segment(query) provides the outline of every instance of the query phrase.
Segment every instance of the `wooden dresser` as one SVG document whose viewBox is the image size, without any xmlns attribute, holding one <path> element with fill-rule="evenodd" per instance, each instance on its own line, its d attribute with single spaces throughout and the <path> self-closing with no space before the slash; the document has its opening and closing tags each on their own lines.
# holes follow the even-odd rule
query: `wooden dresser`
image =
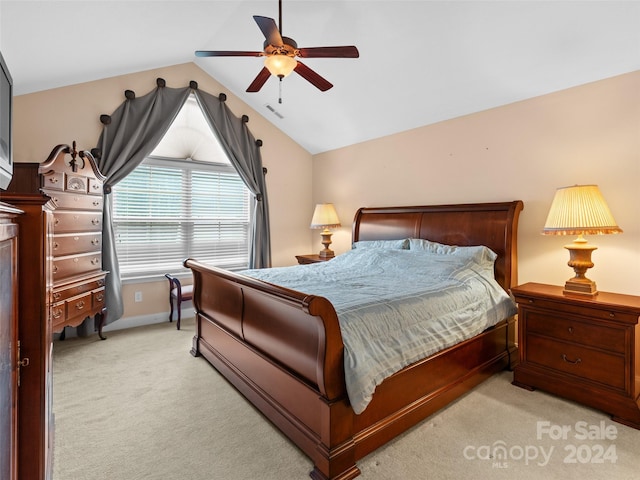
<svg viewBox="0 0 640 480">
<path fill-rule="evenodd" d="M 68 326 L 74 327 L 79 325 L 88 317 L 94 316 L 99 337 L 104 340 L 102 330 L 106 313 L 105 302 L 105 277 L 107 272 L 102 270 L 102 231 L 103 187 L 104 178 L 98 170 L 94 159 L 89 152 L 77 152 L 74 146 L 62 145 L 56 146 L 44 163 L 14 163 L 14 178 L 7 191 L 25 194 L 38 194 L 50 199 L 53 217 L 52 241 L 51 245 L 52 277 L 51 301 L 52 331 L 58 333 Z"/>
<path fill-rule="evenodd" d="M 70 148 L 66 145 L 60 145 L 55 148 L 47 160 L 38 167 L 41 178 L 41 191 L 50 198 L 55 207 L 54 218 L 52 252 L 53 259 L 52 326 L 54 332 L 58 332 L 67 326 L 78 326 L 89 316 L 95 316 L 99 336 L 103 340 L 102 329 L 106 312 L 105 303 L 105 273 L 102 269 L 102 231 L 103 187 L 104 178 L 99 172 L 95 161 L 89 152 L 77 152 L 74 145 Z"/>
<path fill-rule="evenodd" d="M 640 327 L 638 323 L 640 316 L 640 297 L 603 292 L 592 298 L 588 297 L 562 295 L 563 287 L 533 283 L 530 283 L 511 289 L 518 304 L 518 318 L 520 362 L 514 370 L 514 384 L 531 390 L 537 388 L 562 396 L 604 411 L 611 415 L 612 419 L 635 428 L 640 428 Z"/>
</svg>

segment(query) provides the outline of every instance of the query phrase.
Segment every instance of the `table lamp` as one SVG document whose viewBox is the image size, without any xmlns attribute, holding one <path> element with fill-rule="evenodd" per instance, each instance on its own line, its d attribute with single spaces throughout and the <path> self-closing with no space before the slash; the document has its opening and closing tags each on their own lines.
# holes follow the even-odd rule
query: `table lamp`
<svg viewBox="0 0 640 480">
<path fill-rule="evenodd" d="M 570 259 L 568 263 L 574 270 L 576 276 L 566 281 L 563 293 L 593 296 L 597 294 L 596 283 L 585 276 L 586 271 L 595 265 L 591 260 L 591 254 L 597 247 L 586 242 L 582 235 L 618 234 L 622 232 L 622 228 L 618 227 L 597 185 L 576 185 L 557 189 L 545 224 L 542 233 L 546 235 L 578 235 L 574 242 L 563 247 L 570 251 Z"/>
<path fill-rule="evenodd" d="M 315 229 L 322 229 L 321 236 L 324 249 L 318 253 L 320 258 L 331 258 L 335 256 L 334 252 L 330 248 L 332 232 L 328 229 L 342 226 L 341 225 L 333 203 L 324 203 L 322 204 L 317 204 L 315 208 L 311 222 L 310 228 Z"/>
</svg>

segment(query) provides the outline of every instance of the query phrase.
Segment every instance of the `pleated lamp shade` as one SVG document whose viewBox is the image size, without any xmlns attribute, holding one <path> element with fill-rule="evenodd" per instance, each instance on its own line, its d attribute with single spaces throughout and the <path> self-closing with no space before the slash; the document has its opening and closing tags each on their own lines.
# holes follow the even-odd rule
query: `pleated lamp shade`
<svg viewBox="0 0 640 480">
<path fill-rule="evenodd" d="M 611 234 L 623 233 L 613 217 L 597 185 L 577 185 L 557 189 L 543 229 L 543 234 L 552 235 L 580 235 Z"/>
<path fill-rule="evenodd" d="M 568 295 L 573 294 L 592 296 L 597 294 L 596 283 L 585 276 L 586 271 L 595 265 L 591 259 L 591 254 L 597 247 L 586 242 L 582 235 L 621 234 L 622 230 L 616 223 L 597 185 L 577 185 L 557 189 L 549 212 L 542 233 L 546 235 L 578 235 L 574 242 L 563 247 L 570 251 L 570 260 L 567 264 L 574 269 L 575 276 L 565 282 L 564 293 Z"/>
</svg>

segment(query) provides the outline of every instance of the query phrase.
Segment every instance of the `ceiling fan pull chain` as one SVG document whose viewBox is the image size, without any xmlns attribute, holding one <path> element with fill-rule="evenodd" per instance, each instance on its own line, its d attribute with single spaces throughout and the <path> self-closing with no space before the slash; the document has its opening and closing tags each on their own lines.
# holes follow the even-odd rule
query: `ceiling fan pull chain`
<svg viewBox="0 0 640 480">
<path fill-rule="evenodd" d="M 282 104 L 282 81 L 284 77 L 283 76 L 279 76 L 279 98 L 278 103 L 281 104 Z"/>
</svg>

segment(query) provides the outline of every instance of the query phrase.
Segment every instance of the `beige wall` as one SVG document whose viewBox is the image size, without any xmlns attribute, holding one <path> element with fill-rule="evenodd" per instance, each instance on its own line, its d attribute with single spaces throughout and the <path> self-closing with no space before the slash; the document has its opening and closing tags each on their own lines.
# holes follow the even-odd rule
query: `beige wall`
<svg viewBox="0 0 640 480">
<path fill-rule="evenodd" d="M 238 116 L 249 115 L 249 128 L 256 138 L 264 140 L 261 150 L 264 166 L 268 168 L 267 185 L 270 204 L 273 265 L 289 265 L 295 263 L 295 255 L 309 252 L 312 246 L 308 226 L 312 210 L 311 189 L 312 158 L 309 153 L 276 128 L 263 117 L 230 93 L 193 63 L 110 78 L 16 97 L 14 101 L 14 162 L 42 162 L 55 145 L 76 140 L 79 148 L 88 149 L 95 147 L 101 131 L 100 114 L 111 114 L 124 100 L 124 91 L 128 89 L 141 96 L 155 88 L 157 77 L 164 78 L 168 87 L 178 88 L 188 85 L 190 80 L 197 81 L 200 89 L 214 95 L 225 91 L 230 109 Z M 167 283 L 163 282 L 128 284 L 124 286 L 125 317 L 152 314 L 168 310 Z M 143 292 L 143 302 L 133 303 L 134 290 Z"/>
<path fill-rule="evenodd" d="M 576 184 L 598 184 L 615 218 L 624 231 L 623 235 L 591 236 L 588 241 L 599 246 L 592 256 L 596 266 L 588 272 L 600 290 L 640 295 L 640 282 L 637 278 L 640 267 L 640 71 L 617 77 L 340 149 L 315 156 L 313 162 L 313 202 L 334 202 L 343 225 L 333 236 L 333 248 L 338 254 L 350 248 L 350 224 L 357 207 L 365 206 L 401 205 L 523 200 L 525 207 L 520 218 L 519 245 L 519 279 L 521 283 L 532 281 L 562 285 L 574 272 L 567 266 L 568 252 L 561 247 L 574 238 L 539 235 L 556 188 Z"/>
<path fill-rule="evenodd" d="M 635 277 L 640 268 L 640 72 L 629 74 L 336 150 L 313 157 L 236 97 L 227 93 L 229 106 L 236 115 L 249 114 L 251 132 L 265 142 L 262 151 L 264 165 L 268 168 L 267 183 L 269 191 L 274 265 L 293 265 L 295 255 L 320 250 L 319 232 L 307 229 L 315 202 L 334 201 L 344 226 L 334 234 L 332 247 L 338 254 L 350 248 L 350 225 L 357 207 L 368 206 L 523 200 L 526 205 L 520 220 L 519 245 L 520 282 L 534 281 L 561 284 L 573 274 L 567 265 L 568 253 L 561 247 L 572 238 L 539 235 L 556 187 L 592 182 L 599 185 L 624 234 L 587 238 L 600 247 L 593 255 L 596 266 L 588 272 L 602 290 L 640 295 L 640 284 Z M 77 141 L 80 148 L 93 148 L 100 133 L 99 114 L 112 112 L 123 101 L 123 90 L 132 89 L 140 96 L 154 88 L 157 76 L 166 79 L 168 87 L 180 87 L 195 79 L 203 90 L 216 95 L 225 89 L 192 63 L 15 97 L 15 162 L 43 161 L 55 144 Z M 143 316 L 168 311 L 165 282 L 125 284 L 125 317 Z M 143 292 L 142 303 L 133 303 L 134 290 Z"/>
</svg>

